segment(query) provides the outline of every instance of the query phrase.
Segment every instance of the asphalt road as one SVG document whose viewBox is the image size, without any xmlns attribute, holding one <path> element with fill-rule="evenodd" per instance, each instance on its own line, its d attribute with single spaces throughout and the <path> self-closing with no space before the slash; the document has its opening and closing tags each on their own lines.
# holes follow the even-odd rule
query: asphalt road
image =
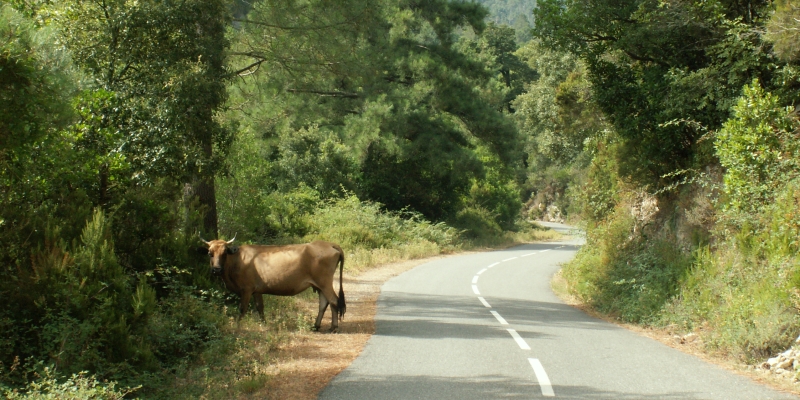
<svg viewBox="0 0 800 400">
<path fill-rule="evenodd" d="M 320 399 L 479 399 L 508 398 L 674 399 L 797 399 L 791 395 L 774 391 L 655 341 L 589 316 L 561 302 L 550 290 L 549 281 L 560 265 L 574 256 L 580 241 L 524 245 L 504 250 L 446 258 L 422 265 L 385 283 L 378 301 L 377 328 L 361 355 L 320 394 Z"/>
</svg>

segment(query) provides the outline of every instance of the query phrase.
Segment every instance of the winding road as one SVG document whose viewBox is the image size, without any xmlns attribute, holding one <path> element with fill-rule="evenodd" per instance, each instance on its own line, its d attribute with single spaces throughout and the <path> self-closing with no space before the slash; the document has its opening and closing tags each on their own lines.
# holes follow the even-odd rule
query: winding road
<svg viewBox="0 0 800 400">
<path fill-rule="evenodd" d="M 577 240 L 523 245 L 503 250 L 440 259 L 417 267 L 385 283 L 378 301 L 377 329 L 360 356 L 321 392 L 319 399 L 491 399 L 495 398 L 630 399 L 794 399 L 798 397 L 770 389 L 650 339 L 595 318 L 563 303 L 550 290 L 549 281 L 560 265 L 573 257 L 581 242 Z"/>
</svg>

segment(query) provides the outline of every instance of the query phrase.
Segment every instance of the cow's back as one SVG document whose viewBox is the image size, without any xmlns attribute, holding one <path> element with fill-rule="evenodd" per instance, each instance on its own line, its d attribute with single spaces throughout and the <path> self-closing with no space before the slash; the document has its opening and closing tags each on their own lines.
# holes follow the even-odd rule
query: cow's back
<svg viewBox="0 0 800 400">
<path fill-rule="evenodd" d="M 303 291 L 312 285 L 319 288 L 332 284 L 333 277 L 340 255 L 340 248 L 334 244 L 322 241 L 317 241 L 311 243 L 279 246 L 261 245 L 244 245 L 239 248 L 239 258 L 242 270 L 242 277 L 246 280 L 245 284 L 251 284 L 256 292 L 280 295 L 294 295 Z"/>
</svg>

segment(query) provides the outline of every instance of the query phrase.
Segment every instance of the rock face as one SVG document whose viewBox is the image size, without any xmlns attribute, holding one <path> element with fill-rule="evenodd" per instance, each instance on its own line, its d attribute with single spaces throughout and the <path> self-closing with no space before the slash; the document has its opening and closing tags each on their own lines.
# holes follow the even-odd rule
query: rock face
<svg viewBox="0 0 800 400">
<path fill-rule="evenodd" d="M 778 375 L 786 376 L 796 382 L 800 381 L 800 352 L 800 346 L 796 345 L 775 357 L 770 358 L 759 366 L 759 369 Z M 800 344 L 800 337 L 798 337 L 796 343 Z"/>
</svg>

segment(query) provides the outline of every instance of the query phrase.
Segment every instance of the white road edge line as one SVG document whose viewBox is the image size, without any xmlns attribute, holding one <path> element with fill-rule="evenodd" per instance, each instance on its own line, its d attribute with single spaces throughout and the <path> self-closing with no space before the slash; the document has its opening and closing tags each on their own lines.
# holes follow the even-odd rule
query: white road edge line
<svg viewBox="0 0 800 400">
<path fill-rule="evenodd" d="M 491 268 L 499 264 L 499 262 L 495 262 L 497 263 L 494 263 L 488 266 L 487 269 L 490 268 Z"/>
<path fill-rule="evenodd" d="M 497 312 L 493 310 L 490 310 L 490 311 L 500 323 L 502 325 L 508 325 L 508 322 Z"/>
<path fill-rule="evenodd" d="M 517 343 L 519 347 L 523 350 L 529 350 L 531 349 L 520 335 L 513 329 L 507 329 L 507 330 L 511 335 Z"/>
<path fill-rule="evenodd" d="M 478 289 L 477 285 L 472 285 L 473 292 L 477 295 L 480 295 L 480 293 Z"/>
<path fill-rule="evenodd" d="M 521 257 L 525 257 L 536 254 L 536 252 L 532 252 L 534 253 L 530 253 L 523 255 L 519 256 Z"/>
<path fill-rule="evenodd" d="M 477 275 L 481 275 L 483 272 L 487 271 L 487 268 L 485 268 L 483 269 L 478 272 L 477 271 Z"/>
<path fill-rule="evenodd" d="M 502 260 L 502 262 L 504 262 L 516 259 L 519 257 L 513 257 L 506 259 Z"/>
<path fill-rule="evenodd" d="M 542 395 L 546 397 L 554 397 L 555 395 L 552 385 L 545 371 L 543 366 L 538 359 L 532 358 L 528 358 L 529 361 L 533 369 L 542 391 Z"/>
<path fill-rule="evenodd" d="M 473 277 L 472 283 L 475 284 L 477 283 L 479 277 L 477 276 L 479 275 L 477 275 Z"/>
<path fill-rule="evenodd" d="M 481 302 L 486 308 L 491 308 L 490 304 L 482 297 L 480 296 L 478 296 L 478 298 Z"/>
</svg>

